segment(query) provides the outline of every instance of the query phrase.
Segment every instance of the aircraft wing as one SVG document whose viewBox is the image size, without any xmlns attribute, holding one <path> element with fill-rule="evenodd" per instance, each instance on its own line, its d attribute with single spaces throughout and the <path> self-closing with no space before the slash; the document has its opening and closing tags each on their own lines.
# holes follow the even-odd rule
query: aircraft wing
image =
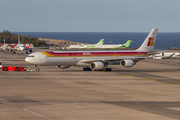
<svg viewBox="0 0 180 120">
<path fill-rule="evenodd" d="M 122 58 L 113 58 L 101 59 L 97 59 L 83 60 L 82 60 L 77 63 L 90 63 L 100 61 L 105 62 L 103 63 L 115 61 L 120 61 L 126 59 L 131 59 L 135 61 L 136 62 L 137 62 L 141 60 L 146 58 L 144 57 L 137 57 L 131 58 L 133 57 L 129 58 L 123 57 L 125 58 L 120 57 Z"/>
<path fill-rule="evenodd" d="M 9 50 L 18 50 L 18 48 L 6 48 Z"/>
<path fill-rule="evenodd" d="M 172 57 L 175 53 L 171 54 L 170 56 L 166 57 L 166 59 L 171 58 L 172 58 Z"/>
<path fill-rule="evenodd" d="M 29 50 L 38 49 L 48 49 L 50 47 L 34 47 L 32 48 L 25 48 L 25 50 Z"/>
<path fill-rule="evenodd" d="M 161 52 L 155 51 L 150 51 L 152 52 L 148 52 L 147 54 L 152 55 L 159 54 Z"/>
</svg>

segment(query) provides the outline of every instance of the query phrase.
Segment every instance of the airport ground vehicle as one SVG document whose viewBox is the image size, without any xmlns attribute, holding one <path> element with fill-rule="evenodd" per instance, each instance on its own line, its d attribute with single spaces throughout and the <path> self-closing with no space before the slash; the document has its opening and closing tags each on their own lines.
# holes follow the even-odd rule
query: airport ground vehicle
<svg viewBox="0 0 180 120">
<path fill-rule="evenodd" d="M 2 61 L 0 61 L 0 67 L 1 69 L 3 64 Z"/>
<path fill-rule="evenodd" d="M 2 71 L 26 71 L 25 67 L 23 66 L 3 66 L 2 69 Z"/>
</svg>

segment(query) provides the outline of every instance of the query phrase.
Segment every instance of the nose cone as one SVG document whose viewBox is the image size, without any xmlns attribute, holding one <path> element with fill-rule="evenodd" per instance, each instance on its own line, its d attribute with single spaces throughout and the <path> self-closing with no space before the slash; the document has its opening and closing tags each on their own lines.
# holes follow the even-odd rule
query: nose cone
<svg viewBox="0 0 180 120">
<path fill-rule="evenodd" d="M 29 63 L 29 60 L 27 56 L 25 59 L 25 61 Z"/>
</svg>

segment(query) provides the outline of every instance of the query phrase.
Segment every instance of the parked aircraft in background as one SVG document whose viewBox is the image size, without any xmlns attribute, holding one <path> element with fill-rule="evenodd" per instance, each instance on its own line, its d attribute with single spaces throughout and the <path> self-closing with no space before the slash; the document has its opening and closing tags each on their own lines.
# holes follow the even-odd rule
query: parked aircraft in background
<svg viewBox="0 0 180 120">
<path fill-rule="evenodd" d="M 150 52 L 153 50 L 157 34 L 158 29 L 152 29 L 152 30 L 139 48 L 135 50 L 126 50 L 106 51 L 48 51 L 36 52 L 28 55 L 25 59 L 25 61 L 36 66 L 36 71 L 39 71 L 39 66 L 57 66 L 57 68 L 64 69 L 68 68 L 71 66 L 85 67 L 82 69 L 85 71 L 98 70 L 111 71 L 111 68 L 108 68 L 108 65 L 120 65 L 123 67 L 130 67 L 134 66 L 137 62 L 143 59 L 148 57 Z"/>
<path fill-rule="evenodd" d="M 18 34 L 18 44 L 17 45 L 10 48 L 9 47 L 9 51 L 13 51 L 11 52 L 16 53 L 16 51 L 18 51 L 22 52 L 26 51 L 27 54 L 29 50 L 30 54 L 31 53 L 33 48 L 27 48 L 25 44 L 21 44 L 20 41 L 20 36 Z"/>
<path fill-rule="evenodd" d="M 162 52 L 152 55 L 153 59 L 171 59 L 175 58 L 180 57 L 180 52 Z"/>
<path fill-rule="evenodd" d="M 125 44 L 114 44 L 116 45 L 111 44 L 97 45 L 96 48 L 105 49 L 113 49 L 122 48 L 126 48 L 130 46 L 131 42 L 134 42 L 132 40 L 128 40 Z"/>
<path fill-rule="evenodd" d="M 82 44 L 80 45 L 71 45 L 65 48 L 68 49 L 78 49 L 87 48 L 87 46 L 92 46 L 103 45 L 104 41 L 104 39 L 101 39 L 97 44 L 89 45 Z"/>
<path fill-rule="evenodd" d="M 4 43 L 2 47 L 1 45 L 1 50 L 5 51 L 6 50 L 8 49 L 8 45 L 5 44 L 5 40 L 4 38 Z"/>
<path fill-rule="evenodd" d="M 20 37 L 18 34 L 18 44 L 17 45 L 10 48 L 8 49 L 14 53 L 16 53 L 16 51 L 19 51 L 23 53 L 23 52 L 27 53 L 30 52 L 30 53 L 35 49 L 40 49 L 45 48 L 45 49 L 49 47 L 33 47 L 29 48 L 31 47 L 26 47 L 26 45 L 25 44 L 21 44 L 20 41 Z"/>
<path fill-rule="evenodd" d="M 105 39 L 100 39 L 102 40 L 97 44 L 91 45 L 83 45 L 85 44 L 79 45 L 72 45 L 66 48 L 69 49 L 73 48 L 78 49 L 114 49 L 121 48 L 125 48 L 129 47 L 130 43 L 131 45 L 132 40 L 128 40 L 125 44 L 114 44 L 116 45 L 110 44 L 105 45 L 103 44 L 104 40 Z M 103 40 L 103 42 L 101 41 Z M 99 44 L 100 43 L 102 44 Z"/>
</svg>

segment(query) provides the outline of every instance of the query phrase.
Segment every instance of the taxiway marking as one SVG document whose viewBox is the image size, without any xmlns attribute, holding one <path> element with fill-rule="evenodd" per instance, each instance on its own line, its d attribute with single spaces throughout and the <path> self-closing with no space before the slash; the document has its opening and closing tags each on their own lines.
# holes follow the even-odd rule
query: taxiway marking
<svg viewBox="0 0 180 120">
<path fill-rule="evenodd" d="M 180 85 L 180 84 L 164 84 L 167 85 Z"/>
<path fill-rule="evenodd" d="M 137 77 L 134 75 L 121 75 L 119 76 L 126 77 Z"/>
<path fill-rule="evenodd" d="M 141 79 L 139 80 L 146 81 L 158 81 L 155 79 Z"/>
<path fill-rule="evenodd" d="M 47 117 L 38 113 L 31 111 L 26 108 L 23 109 L 23 110 L 36 115 L 44 118 L 50 120 L 54 120 L 54 119 Z"/>
</svg>

